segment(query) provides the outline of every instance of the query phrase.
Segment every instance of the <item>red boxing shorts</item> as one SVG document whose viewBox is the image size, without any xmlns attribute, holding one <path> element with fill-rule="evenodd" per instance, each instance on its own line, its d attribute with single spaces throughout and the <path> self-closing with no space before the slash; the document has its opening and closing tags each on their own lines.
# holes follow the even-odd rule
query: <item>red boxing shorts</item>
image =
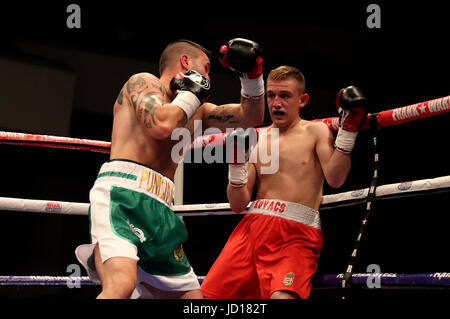
<svg viewBox="0 0 450 319">
<path fill-rule="evenodd" d="M 319 212 L 301 204 L 270 199 L 259 199 L 253 202 L 248 212 L 234 230 L 224 248 L 207 275 L 201 287 L 202 292 L 207 298 L 234 299 L 248 298 L 253 299 L 268 299 L 274 291 L 291 291 L 297 294 L 302 300 L 308 298 L 311 290 L 311 279 L 317 268 L 317 262 L 322 246 L 322 235 Z"/>
</svg>

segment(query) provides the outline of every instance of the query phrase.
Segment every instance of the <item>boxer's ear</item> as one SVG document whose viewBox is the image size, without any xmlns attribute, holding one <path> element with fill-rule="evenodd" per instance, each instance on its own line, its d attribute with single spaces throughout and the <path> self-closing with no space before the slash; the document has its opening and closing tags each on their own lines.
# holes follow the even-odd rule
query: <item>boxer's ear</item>
<svg viewBox="0 0 450 319">
<path fill-rule="evenodd" d="M 309 95 L 306 93 L 304 93 L 300 98 L 299 102 L 300 108 L 304 107 L 307 103 L 309 100 Z"/>
<path fill-rule="evenodd" d="M 183 69 L 183 70 L 187 71 L 191 69 L 191 62 L 190 57 L 186 54 L 182 54 L 179 59 L 180 65 Z"/>
</svg>

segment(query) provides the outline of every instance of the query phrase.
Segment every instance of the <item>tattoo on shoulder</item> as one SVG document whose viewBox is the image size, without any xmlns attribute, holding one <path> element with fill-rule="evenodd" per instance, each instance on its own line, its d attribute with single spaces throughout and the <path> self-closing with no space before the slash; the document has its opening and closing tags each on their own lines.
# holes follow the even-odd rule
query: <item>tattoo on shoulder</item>
<svg viewBox="0 0 450 319">
<path fill-rule="evenodd" d="M 119 94 L 117 98 L 117 101 L 119 105 L 122 105 L 123 101 L 123 89 L 122 89 Z"/>
<path fill-rule="evenodd" d="M 164 104 L 164 98 L 165 92 L 164 88 L 157 77 L 149 73 L 140 73 L 132 76 L 128 81 L 118 97 L 118 103 L 122 105 L 123 99 L 123 94 L 128 93 L 133 107 L 135 109 L 137 118 L 139 122 L 143 123 L 145 127 L 150 128 L 155 125 L 154 115 L 156 108 Z"/>
<path fill-rule="evenodd" d="M 148 86 L 144 78 L 138 75 L 131 77 L 126 86 L 127 90 L 134 108 L 136 109 L 138 100 L 140 96 L 140 95 L 144 90 L 148 88 Z"/>
<path fill-rule="evenodd" d="M 154 92 L 147 92 L 142 98 L 139 104 L 137 112 L 137 117 L 140 122 L 143 116 L 143 123 L 147 128 L 151 128 L 155 123 L 154 118 L 154 114 L 157 107 L 164 105 L 158 93 Z"/>
<path fill-rule="evenodd" d="M 151 84 L 152 87 L 159 90 L 162 94 L 163 93 L 163 89 L 160 83 L 156 81 L 152 81 Z"/>
<path fill-rule="evenodd" d="M 129 94 L 135 91 L 137 92 L 141 92 L 148 87 L 147 86 L 145 79 L 144 80 L 142 76 L 137 75 L 130 78 L 130 79 L 127 83 L 127 90 Z"/>
</svg>

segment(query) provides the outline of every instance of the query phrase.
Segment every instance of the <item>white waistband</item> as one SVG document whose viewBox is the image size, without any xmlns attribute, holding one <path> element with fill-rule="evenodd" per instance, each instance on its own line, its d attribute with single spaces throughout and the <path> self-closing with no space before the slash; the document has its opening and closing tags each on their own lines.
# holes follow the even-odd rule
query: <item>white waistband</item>
<svg viewBox="0 0 450 319">
<path fill-rule="evenodd" d="M 307 206 L 297 203 L 284 201 L 273 199 L 258 199 L 252 203 L 248 213 L 253 213 L 266 215 L 278 217 L 297 222 L 319 229 L 321 229 L 321 223 L 320 216 L 319 212 Z"/>
<path fill-rule="evenodd" d="M 107 178 L 111 180 L 120 181 L 121 184 L 126 184 L 129 188 L 146 194 L 152 197 L 155 197 L 170 207 L 173 203 L 175 191 L 175 185 L 170 179 L 148 167 L 137 163 L 124 160 L 114 160 L 103 164 L 97 177 L 97 180 Z"/>
</svg>

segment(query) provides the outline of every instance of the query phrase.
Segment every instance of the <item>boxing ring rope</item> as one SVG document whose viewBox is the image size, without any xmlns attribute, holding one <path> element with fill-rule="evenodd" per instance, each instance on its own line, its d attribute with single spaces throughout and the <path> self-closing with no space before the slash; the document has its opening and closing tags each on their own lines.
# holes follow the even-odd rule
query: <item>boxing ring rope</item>
<svg viewBox="0 0 450 319">
<path fill-rule="evenodd" d="M 403 274 L 397 273 L 378 274 L 358 273 L 352 274 L 352 285 L 364 287 L 369 280 L 379 279 L 380 288 L 385 288 L 405 286 L 424 286 L 436 288 L 450 288 L 450 272 L 437 272 L 435 273 Z M 88 215 L 89 204 L 43 200 L 36 200 L 0 197 L 0 210 L 69 215 Z M 379 186 L 376 193 L 377 198 L 384 199 L 400 196 L 433 192 L 450 192 L 450 176 L 442 176 L 437 178 L 390 184 Z M 87 276 L 80 277 L 64 276 L 0 276 L 0 286 L 60 286 L 77 284 L 86 286 L 99 284 L 90 280 Z M 174 205 L 173 209 L 177 215 L 190 216 L 234 215 L 228 203 L 220 203 L 216 204 Z M 338 206 L 352 205 L 354 202 L 358 203 L 363 202 L 368 193 L 368 188 L 324 196 L 320 210 L 327 209 Z M 343 274 L 318 275 L 313 277 L 313 289 L 328 288 L 338 288 L 342 284 Z M 204 277 L 199 275 L 198 279 L 201 284 Z"/>
<path fill-rule="evenodd" d="M 34 134 L 0 131 L 0 144 L 26 145 L 44 147 L 69 149 L 90 151 L 104 153 L 109 153 L 111 142 L 74 138 Z M 410 105 L 383 111 L 376 114 L 368 114 L 366 120 L 360 129 L 369 129 L 369 119 L 372 115 L 376 115 L 379 127 L 387 127 L 450 112 L 450 96 L 444 97 Z M 192 149 L 202 148 L 206 146 L 219 146 L 224 144 L 227 133 L 214 134 L 201 136 L 195 138 L 191 146 Z M 339 117 L 329 117 L 331 118 L 317 119 L 312 121 L 325 123 L 334 132 L 338 132 Z M 256 130 L 265 129 L 265 127 L 261 127 Z"/>
<path fill-rule="evenodd" d="M 385 288 L 403 286 L 428 286 L 445 289 L 450 288 L 450 273 L 444 272 L 437 272 L 433 273 L 412 274 L 392 273 L 380 273 L 376 274 L 364 273 L 356 273 L 352 275 L 352 284 L 364 287 L 368 280 L 379 280 L 380 288 Z M 0 286 L 62 286 L 78 284 L 85 286 L 97 286 L 101 284 L 92 281 L 86 276 L 79 277 L 75 276 L 0 276 Z M 343 273 L 337 274 L 322 275 L 313 277 L 313 288 L 340 287 L 343 277 Z M 201 284 L 205 277 L 203 276 L 198 276 L 199 283 Z"/>
<path fill-rule="evenodd" d="M 35 212 L 40 213 L 70 215 L 88 215 L 89 203 L 82 203 L 47 200 L 38 200 L 15 198 L 0 197 L 0 210 L 7 211 Z M 442 176 L 442 177 L 390 184 L 378 186 L 376 192 L 376 197 L 380 199 L 398 196 L 403 196 L 406 194 L 417 194 L 441 191 L 450 191 L 450 176 Z M 173 205 L 173 211 L 180 216 L 199 216 L 222 215 L 236 215 L 231 209 L 229 203 L 214 203 L 210 204 Z M 369 189 L 365 188 L 336 194 L 323 196 L 320 210 L 334 208 L 338 206 L 345 206 L 364 201 L 367 196 Z M 247 206 L 250 207 L 251 203 Z"/>
<path fill-rule="evenodd" d="M 90 151 L 104 153 L 110 153 L 111 142 L 64 137 L 0 131 L 0 144 L 22 145 Z M 368 118 L 376 116 L 379 127 L 386 127 L 428 117 L 450 112 L 450 96 L 444 97 L 380 112 L 376 114 L 368 114 Z M 444 288 L 450 288 L 450 272 L 437 272 L 435 273 L 413 274 L 390 273 L 386 274 L 364 274 L 355 273 L 351 275 L 353 285 L 365 285 L 370 278 L 379 278 L 381 287 L 402 286 L 428 286 Z M 70 215 L 88 215 L 89 204 L 46 200 L 36 200 L 0 197 L 0 210 Z M 421 193 L 450 191 L 450 175 L 435 178 L 378 186 L 376 190 L 376 199 L 382 199 Z M 0 276 L 0 286 L 45 285 L 67 285 L 74 282 L 83 285 L 99 285 L 84 277 L 60 276 Z M 189 216 L 228 215 L 233 214 L 228 203 L 210 204 L 176 205 L 172 208 L 178 216 Z M 320 210 L 363 202 L 370 190 L 366 188 L 337 194 L 324 196 Z M 227 133 L 221 133 L 197 137 L 191 145 L 192 149 L 224 145 Z M 313 279 L 313 288 L 328 287 L 340 287 L 343 279 L 344 274 L 317 275 Z M 335 133 L 338 129 L 339 119 L 335 117 L 313 120 L 325 123 Z M 367 119 L 361 129 L 369 129 L 369 123 Z M 200 282 L 205 278 L 198 276 Z"/>
<path fill-rule="evenodd" d="M 55 148 L 90 151 L 104 153 L 109 153 L 111 144 L 110 142 L 74 138 L 55 136 L 24 133 L 10 132 L 0 131 L 0 144 L 4 144 L 28 146 Z"/>
</svg>

